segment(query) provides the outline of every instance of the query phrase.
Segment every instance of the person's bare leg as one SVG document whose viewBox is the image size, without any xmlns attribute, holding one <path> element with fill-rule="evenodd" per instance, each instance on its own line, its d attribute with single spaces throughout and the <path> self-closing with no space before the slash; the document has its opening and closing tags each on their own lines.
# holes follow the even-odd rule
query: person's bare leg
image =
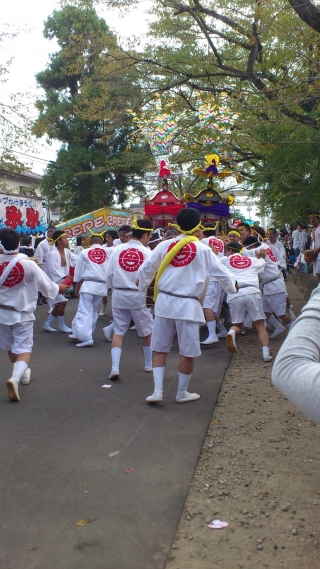
<svg viewBox="0 0 320 569">
<path fill-rule="evenodd" d="M 192 374 L 193 370 L 194 362 L 194 358 L 192 358 L 180 355 L 179 372 L 183 373 L 184 374 Z"/>
<path fill-rule="evenodd" d="M 258 334 L 259 340 L 262 346 L 262 357 L 264 361 L 270 361 L 273 359 L 269 351 L 269 336 L 268 332 L 265 327 L 264 322 L 264 320 L 258 320 L 253 323 L 256 329 Z"/>
</svg>

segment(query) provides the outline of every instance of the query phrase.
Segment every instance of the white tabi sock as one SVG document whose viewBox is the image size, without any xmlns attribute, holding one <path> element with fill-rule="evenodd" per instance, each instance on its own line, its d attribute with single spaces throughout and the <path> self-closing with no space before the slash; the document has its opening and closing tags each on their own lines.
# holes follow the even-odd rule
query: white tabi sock
<svg viewBox="0 0 320 569">
<path fill-rule="evenodd" d="M 286 325 L 287 329 L 290 330 L 291 326 L 292 326 L 294 321 L 292 320 L 290 320 L 292 321 L 287 324 Z"/>
<path fill-rule="evenodd" d="M 209 336 L 215 336 L 216 334 L 216 322 L 215 320 L 213 321 L 207 322 L 207 327 L 209 332 Z"/>
<path fill-rule="evenodd" d="M 269 356 L 269 347 L 267 346 L 262 346 L 262 354 L 263 358 L 265 358 Z"/>
<path fill-rule="evenodd" d="M 154 394 L 158 396 L 163 396 L 163 383 L 165 371 L 166 367 L 164 366 L 162 367 L 155 367 L 153 368 L 154 388 Z"/>
<path fill-rule="evenodd" d="M 45 323 L 45 325 L 49 325 L 50 326 L 52 322 L 53 322 L 56 317 L 57 316 L 55 316 L 51 314 L 50 314 L 47 319 Z"/>
<path fill-rule="evenodd" d="M 188 385 L 192 374 L 187 375 L 180 372 L 178 372 L 179 377 L 178 382 L 178 386 L 177 399 L 181 399 L 186 396 Z"/>
<path fill-rule="evenodd" d="M 12 375 L 11 380 L 18 384 L 26 370 L 28 369 L 28 364 L 23 361 L 19 361 L 14 363 Z"/>
<path fill-rule="evenodd" d="M 150 346 L 143 346 L 144 355 L 145 363 L 145 368 L 151 369 L 152 367 L 152 352 Z"/>
<path fill-rule="evenodd" d="M 112 373 L 114 372 L 119 373 L 120 360 L 121 358 L 122 349 L 117 347 L 115 347 L 111 349 L 112 369 Z"/>
<path fill-rule="evenodd" d="M 57 316 L 59 328 L 62 326 L 62 327 L 66 326 L 64 319 L 64 316 Z"/>
<path fill-rule="evenodd" d="M 220 319 L 221 320 L 216 320 L 216 328 L 220 331 L 222 331 L 224 328 L 224 321 Z"/>
<path fill-rule="evenodd" d="M 271 315 L 267 320 L 268 325 L 270 324 L 272 326 L 276 329 L 279 328 L 279 323 L 275 316 L 272 313 Z"/>
</svg>

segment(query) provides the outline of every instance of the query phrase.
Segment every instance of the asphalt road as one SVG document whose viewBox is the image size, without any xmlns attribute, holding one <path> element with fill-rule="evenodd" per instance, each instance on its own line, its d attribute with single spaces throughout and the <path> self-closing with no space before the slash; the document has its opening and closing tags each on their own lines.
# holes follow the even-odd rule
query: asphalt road
<svg viewBox="0 0 320 569">
<path fill-rule="evenodd" d="M 94 347 L 79 349 L 62 333 L 50 334 L 41 330 L 48 308 L 44 305 L 37 308 L 31 382 L 29 386 L 20 386 L 20 403 L 9 402 L 4 382 L 10 377 L 11 365 L 4 351 L 0 353 L 2 385 L 0 393 L 1 462 L 0 477 L 1 500 L 0 515 L 0 568 L 8 569 L 162 569 L 165 565 L 188 489 L 202 446 L 229 358 L 223 339 L 214 348 L 205 348 L 201 357 L 197 359 L 189 390 L 201 393 L 200 401 L 180 405 L 175 403 L 178 355 L 176 342 L 168 359 L 163 404 L 148 405 L 144 398 L 153 392 L 152 374 L 144 373 L 142 344 L 135 332 L 129 331 L 125 339 L 121 368 L 121 379 L 108 389 L 100 387 L 108 381 L 110 366 L 110 344 L 104 341 L 101 328 L 109 323 L 110 315 L 98 319 Z M 70 325 L 77 306 L 77 300 L 69 300 L 66 312 L 66 323 Z M 83 519 L 93 520 L 83 526 L 74 525 Z"/>
</svg>

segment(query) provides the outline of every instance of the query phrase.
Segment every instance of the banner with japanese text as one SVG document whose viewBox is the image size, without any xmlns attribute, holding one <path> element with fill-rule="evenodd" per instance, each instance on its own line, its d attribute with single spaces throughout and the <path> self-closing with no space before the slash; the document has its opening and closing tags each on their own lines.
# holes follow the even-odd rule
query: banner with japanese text
<svg viewBox="0 0 320 569">
<path fill-rule="evenodd" d="M 19 196 L 10 194 L 0 193 L 0 229 L 5 228 L 10 228 L 15 230 L 19 233 L 29 235 L 34 235 L 45 232 L 47 228 L 47 213 L 44 199 Z"/>
</svg>

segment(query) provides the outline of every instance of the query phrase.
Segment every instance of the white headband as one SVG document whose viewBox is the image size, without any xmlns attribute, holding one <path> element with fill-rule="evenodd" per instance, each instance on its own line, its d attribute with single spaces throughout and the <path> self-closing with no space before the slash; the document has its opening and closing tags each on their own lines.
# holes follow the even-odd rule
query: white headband
<svg viewBox="0 0 320 569">
<path fill-rule="evenodd" d="M 4 254 L 9 255 L 19 252 L 19 245 L 17 249 L 9 251 L 8 249 L 7 251 L 0 240 L 0 249 L 2 249 L 4 253 Z"/>
</svg>

